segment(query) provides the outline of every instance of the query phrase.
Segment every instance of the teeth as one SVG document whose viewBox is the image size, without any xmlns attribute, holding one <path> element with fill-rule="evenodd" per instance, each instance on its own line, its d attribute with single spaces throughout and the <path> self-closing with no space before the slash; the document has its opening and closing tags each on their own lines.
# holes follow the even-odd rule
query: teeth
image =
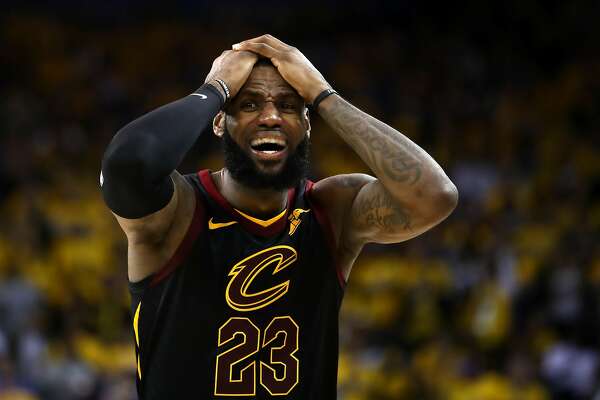
<svg viewBox="0 0 600 400">
<path fill-rule="evenodd" d="M 286 146 L 285 140 L 276 138 L 258 138 L 251 141 L 251 146 L 258 146 L 264 144 L 275 144 L 284 147 Z"/>
</svg>

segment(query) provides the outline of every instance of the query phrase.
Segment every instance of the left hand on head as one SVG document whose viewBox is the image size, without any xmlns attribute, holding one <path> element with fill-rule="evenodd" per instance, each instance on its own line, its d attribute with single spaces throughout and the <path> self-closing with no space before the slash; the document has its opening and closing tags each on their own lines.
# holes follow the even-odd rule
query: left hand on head
<svg viewBox="0 0 600 400">
<path fill-rule="evenodd" d="M 331 87 L 322 75 L 302 53 L 294 47 L 288 45 L 276 38 L 268 34 L 244 41 L 234 45 L 233 49 L 237 51 L 245 50 L 253 52 L 270 59 L 281 75 L 304 99 L 306 103 L 311 104 L 314 100 L 322 91 Z"/>
</svg>

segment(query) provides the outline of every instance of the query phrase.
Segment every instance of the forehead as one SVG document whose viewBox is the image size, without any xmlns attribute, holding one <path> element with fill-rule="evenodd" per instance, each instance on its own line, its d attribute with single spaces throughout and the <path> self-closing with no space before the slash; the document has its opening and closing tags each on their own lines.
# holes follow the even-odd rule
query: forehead
<svg viewBox="0 0 600 400">
<path fill-rule="evenodd" d="M 285 81 L 275 67 L 267 65 L 259 65 L 254 67 L 246 82 L 238 94 L 242 94 L 246 92 L 252 92 L 263 95 L 266 97 L 272 97 L 292 94 L 298 96 L 297 92 Z"/>
</svg>

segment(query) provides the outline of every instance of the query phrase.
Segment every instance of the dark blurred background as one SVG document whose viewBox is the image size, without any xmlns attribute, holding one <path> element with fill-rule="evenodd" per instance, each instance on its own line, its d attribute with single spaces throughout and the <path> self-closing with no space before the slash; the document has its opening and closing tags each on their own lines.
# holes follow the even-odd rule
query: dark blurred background
<svg viewBox="0 0 600 400">
<path fill-rule="evenodd" d="M 367 247 L 352 271 L 341 316 L 340 399 L 406 399 L 491 400 L 600 399 L 600 14 L 598 1 L 561 1 L 449 2 L 442 5 L 416 1 L 313 2 L 171 1 L 169 5 L 138 1 L 4 1 L 0 22 L 2 60 L 0 71 L 0 400 L 134 400 L 134 350 L 126 285 L 126 240 L 101 200 L 97 183 L 102 152 L 115 132 L 127 122 L 157 106 L 189 94 L 202 83 L 213 59 L 234 43 L 268 32 L 299 48 L 346 99 L 409 136 L 436 158 L 460 189 L 460 205 L 449 219 L 420 238 L 396 245 Z M 317 116 L 313 121 L 313 179 L 339 173 L 368 171 L 364 165 Z M 203 135 L 179 171 L 221 167 L 220 146 L 211 134 Z"/>
</svg>

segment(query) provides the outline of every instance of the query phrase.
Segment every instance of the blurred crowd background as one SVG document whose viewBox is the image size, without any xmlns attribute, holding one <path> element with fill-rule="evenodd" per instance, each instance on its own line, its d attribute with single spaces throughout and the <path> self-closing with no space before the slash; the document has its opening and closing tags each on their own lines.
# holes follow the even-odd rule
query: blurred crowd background
<svg viewBox="0 0 600 400">
<path fill-rule="evenodd" d="M 102 152 L 115 132 L 127 122 L 159 105 L 187 95 L 201 85 L 213 59 L 236 42 L 268 32 L 299 48 L 345 98 L 408 135 L 437 159 L 460 189 L 460 205 L 449 219 L 425 235 L 398 245 L 368 245 L 352 271 L 342 310 L 339 391 L 342 399 L 503 400 L 600 399 L 600 37 L 598 1 L 526 1 L 453 3 L 429 9 L 423 2 L 245 2 L 174 1 L 168 6 L 132 1 L 77 2 L 63 0 L 50 3 L 7 2 L 0 18 L 2 52 L 0 106 L 0 400 L 135 400 L 134 357 L 127 287 L 125 238 L 103 203 L 97 186 Z M 364 165 L 316 115 L 312 135 L 313 179 L 346 172 L 369 172 Z M 201 168 L 221 168 L 220 147 L 213 135 L 203 135 L 179 170 L 187 174 Z"/>
</svg>

